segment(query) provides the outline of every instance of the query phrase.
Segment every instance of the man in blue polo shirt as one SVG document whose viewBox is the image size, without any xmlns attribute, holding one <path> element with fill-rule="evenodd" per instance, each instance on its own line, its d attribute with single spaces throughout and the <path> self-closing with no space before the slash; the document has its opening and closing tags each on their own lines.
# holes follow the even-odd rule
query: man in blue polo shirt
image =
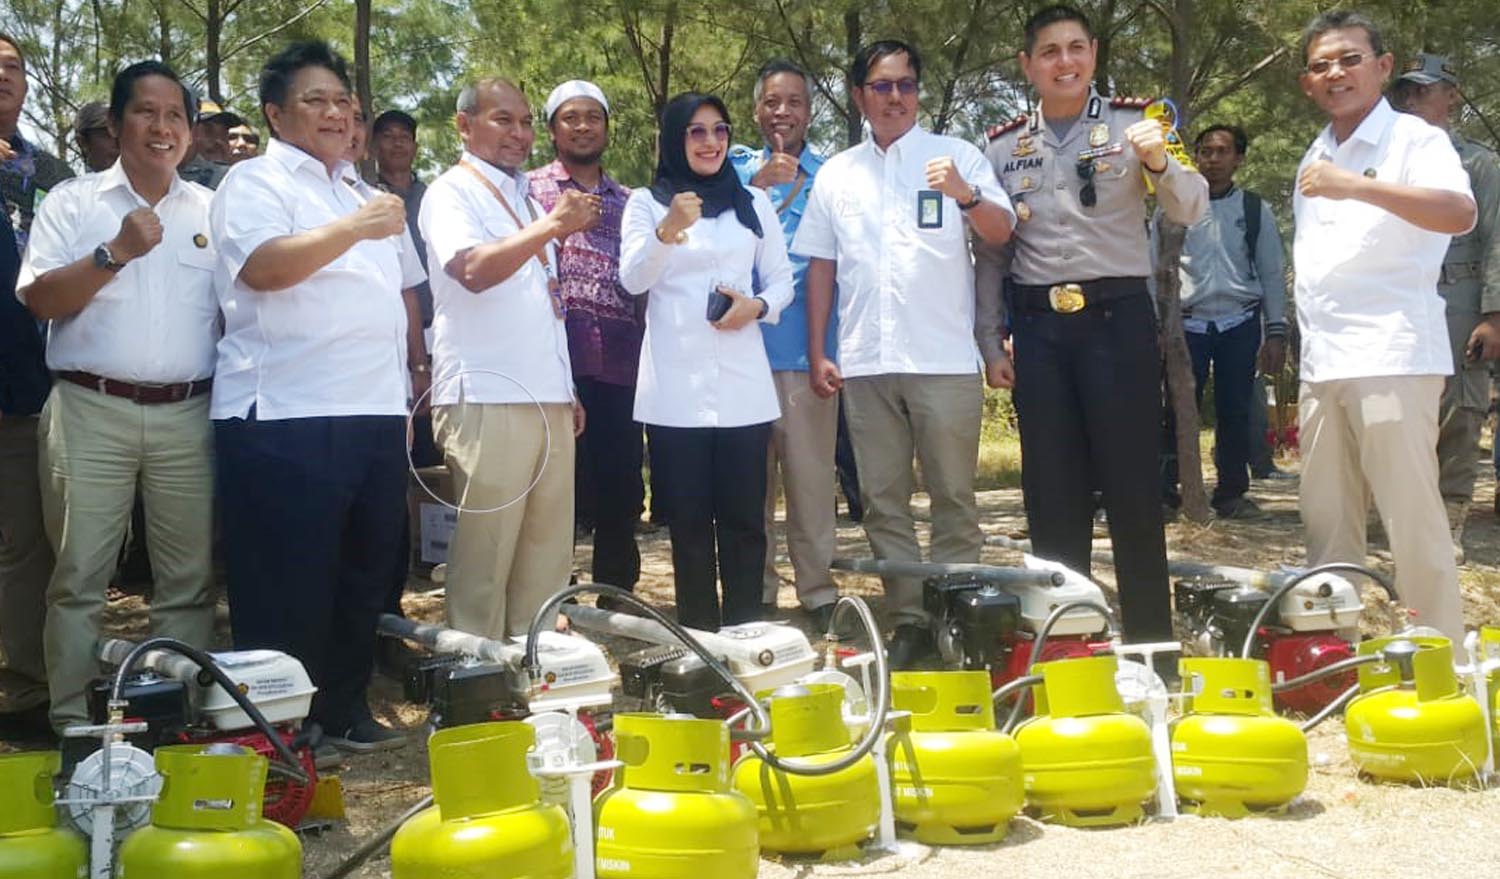
<svg viewBox="0 0 1500 879">
<path fill-rule="evenodd" d="M 763 325 L 761 329 L 783 416 L 774 423 L 768 453 L 768 487 L 765 506 L 767 542 L 763 602 L 774 607 L 781 580 L 775 568 L 776 544 L 773 536 L 778 471 L 786 499 L 787 543 L 800 605 L 812 614 L 819 628 L 826 631 L 838 596 L 829 568 L 835 545 L 835 447 L 838 417 L 838 395 L 823 398 L 812 392 L 807 381 L 808 351 L 805 278 L 808 259 L 791 255 L 796 296 L 775 325 Z M 765 145 L 760 151 L 736 145 L 729 157 L 744 184 L 765 189 L 776 209 L 789 247 L 796 232 L 823 159 L 805 143 L 811 115 L 811 98 L 807 74 L 793 63 L 777 59 L 762 65 L 756 79 L 754 115 Z M 827 343 L 829 353 L 836 349 L 836 324 L 830 320 Z"/>
</svg>

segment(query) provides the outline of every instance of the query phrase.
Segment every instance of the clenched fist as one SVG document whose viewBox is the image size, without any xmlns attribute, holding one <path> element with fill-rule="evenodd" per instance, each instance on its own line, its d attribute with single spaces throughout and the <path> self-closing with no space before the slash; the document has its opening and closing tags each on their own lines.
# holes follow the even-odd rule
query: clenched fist
<svg viewBox="0 0 1500 879">
<path fill-rule="evenodd" d="M 551 217 L 559 227 L 558 238 L 562 238 L 577 232 L 591 228 L 598 223 L 602 215 L 602 200 L 599 196 L 588 194 L 578 190 L 569 189 L 562 192 L 551 213 Z"/>
<path fill-rule="evenodd" d="M 1129 126 L 1124 133 L 1125 138 L 1142 164 L 1149 170 L 1164 171 L 1167 164 L 1166 139 L 1161 123 L 1153 119 L 1144 119 Z"/>
<path fill-rule="evenodd" d="M 925 169 L 928 186 L 961 203 L 971 202 L 973 195 L 972 188 L 961 175 L 951 157 L 944 156 L 928 160 Z"/>
<path fill-rule="evenodd" d="M 1309 164 L 1298 177 L 1298 191 L 1306 197 L 1322 197 L 1338 200 L 1346 199 L 1352 197 L 1365 178 L 1339 167 L 1325 159 L 1320 159 Z"/>
<path fill-rule="evenodd" d="M 376 240 L 399 235 L 405 226 L 406 219 L 404 203 L 400 197 L 390 193 L 380 192 L 371 197 L 354 214 L 350 215 L 350 220 L 358 237 L 362 240 Z"/>
<path fill-rule="evenodd" d="M 146 254 L 161 242 L 163 235 L 163 228 L 159 217 L 150 208 L 137 208 L 126 215 L 115 238 L 107 245 L 110 255 L 118 262 L 128 262 Z"/>
<path fill-rule="evenodd" d="M 661 238 L 669 243 L 694 224 L 702 215 L 702 199 L 695 193 L 688 190 L 675 194 L 670 204 L 668 213 L 659 227 Z"/>
</svg>

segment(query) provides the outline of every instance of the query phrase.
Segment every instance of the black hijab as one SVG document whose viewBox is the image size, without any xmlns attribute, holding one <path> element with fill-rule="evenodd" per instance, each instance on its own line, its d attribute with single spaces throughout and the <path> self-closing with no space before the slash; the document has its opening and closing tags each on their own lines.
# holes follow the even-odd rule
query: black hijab
<svg viewBox="0 0 1500 879">
<path fill-rule="evenodd" d="M 686 154 L 686 131 L 695 113 L 705 104 L 714 107 L 728 124 L 730 115 L 719 97 L 689 92 L 677 95 L 668 102 L 660 115 L 659 158 L 655 178 L 650 190 L 654 198 L 662 205 L 670 205 L 674 194 L 690 190 L 702 198 L 702 216 L 713 218 L 731 208 L 740 223 L 759 237 L 763 237 L 763 230 L 750 193 L 741 183 L 726 154 L 724 161 L 716 174 L 709 176 L 700 175 L 691 169 Z"/>
</svg>

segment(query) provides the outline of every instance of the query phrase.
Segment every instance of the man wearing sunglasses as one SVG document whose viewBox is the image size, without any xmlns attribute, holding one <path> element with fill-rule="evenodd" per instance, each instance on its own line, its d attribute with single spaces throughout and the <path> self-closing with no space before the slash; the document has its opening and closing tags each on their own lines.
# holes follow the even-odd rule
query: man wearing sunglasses
<svg viewBox="0 0 1500 879">
<path fill-rule="evenodd" d="M 1394 106 L 1448 132 L 1466 172 L 1480 213 L 1473 231 L 1453 238 L 1444 258 L 1437 288 L 1446 305 L 1445 316 L 1455 374 L 1447 380 L 1441 402 L 1438 439 L 1439 485 L 1445 504 L 1455 556 L 1460 564 L 1464 563 L 1463 532 L 1478 470 L 1476 448 L 1489 402 L 1488 364 L 1500 357 L 1500 160 L 1491 149 L 1450 129 L 1450 120 L 1463 100 L 1453 68 L 1445 57 L 1424 53 L 1414 56 L 1391 89 L 1390 100 Z"/>
<path fill-rule="evenodd" d="M 912 46 L 896 41 L 879 41 L 858 52 L 849 76 L 854 98 L 869 127 L 869 139 L 830 159 L 818 174 L 792 250 L 807 258 L 809 384 L 817 395 L 830 398 L 841 386 L 865 504 L 865 530 L 876 558 L 912 561 L 922 558 L 909 503 L 915 486 L 913 455 L 920 459 L 932 510 L 931 560 L 977 563 L 983 540 L 973 491 L 982 404 L 979 354 L 974 339 L 974 279 L 968 240 L 970 232 L 999 246 L 1009 237 L 1016 218 L 987 161 L 971 143 L 926 132 L 917 123 L 920 56 Z M 893 668 L 910 668 L 934 652 L 918 579 L 885 577 L 888 608 L 896 627 L 888 652 Z M 838 363 L 834 362 L 824 344 L 837 279 L 838 292 Z"/>
<path fill-rule="evenodd" d="M 1014 203 L 1019 220 L 1010 252 L 979 248 L 976 268 L 980 301 L 980 340 L 991 385 L 1004 386 L 1013 379 L 1023 454 L 1023 490 L 1035 553 L 1087 575 L 1092 547 L 1093 489 L 1101 489 L 1113 544 L 1124 629 L 1129 642 L 1172 640 L 1158 461 L 1160 443 L 1160 363 L 1154 307 L 1147 288 L 1150 260 L 1146 229 L 1146 197 L 1152 185 L 1165 216 L 1185 226 L 1201 218 L 1209 201 L 1207 181 L 1171 153 L 1161 123 L 1143 118 L 1144 100 L 1102 97 L 1093 87 L 1097 45 L 1085 15 L 1069 6 L 1051 6 L 1036 13 L 1026 22 L 1021 67 L 1041 97 L 1037 113 L 992 129 L 986 155 Z M 1002 345 L 1010 333 L 1014 365 Z"/>
<path fill-rule="evenodd" d="M 1439 485 L 1437 455 L 1439 398 L 1453 367 L 1442 300 L 1436 288 L 1450 239 L 1473 228 L 1477 212 L 1466 173 L 1446 133 L 1414 116 L 1396 113 L 1381 95 L 1393 65 L 1374 22 L 1357 12 L 1339 11 L 1318 15 L 1304 32 L 1301 44 L 1305 65 L 1300 87 L 1330 120 L 1301 160 L 1294 199 L 1295 300 L 1302 333 L 1300 416 L 1303 468 L 1299 494 L 1310 565 L 1365 560 L 1367 501 L 1374 494 L 1397 570 L 1396 589 L 1422 623 L 1461 643 L 1464 633 L 1461 598 Z"/>
</svg>

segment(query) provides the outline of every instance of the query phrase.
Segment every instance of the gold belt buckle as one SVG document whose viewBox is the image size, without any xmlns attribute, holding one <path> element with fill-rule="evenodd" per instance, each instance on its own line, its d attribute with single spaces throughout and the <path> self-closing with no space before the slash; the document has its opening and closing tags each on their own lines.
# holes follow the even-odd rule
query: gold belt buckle
<svg viewBox="0 0 1500 879">
<path fill-rule="evenodd" d="M 1066 314 L 1075 313 L 1084 309 L 1087 303 L 1082 287 L 1075 283 L 1053 285 L 1048 292 L 1050 307 L 1056 312 Z"/>
</svg>

